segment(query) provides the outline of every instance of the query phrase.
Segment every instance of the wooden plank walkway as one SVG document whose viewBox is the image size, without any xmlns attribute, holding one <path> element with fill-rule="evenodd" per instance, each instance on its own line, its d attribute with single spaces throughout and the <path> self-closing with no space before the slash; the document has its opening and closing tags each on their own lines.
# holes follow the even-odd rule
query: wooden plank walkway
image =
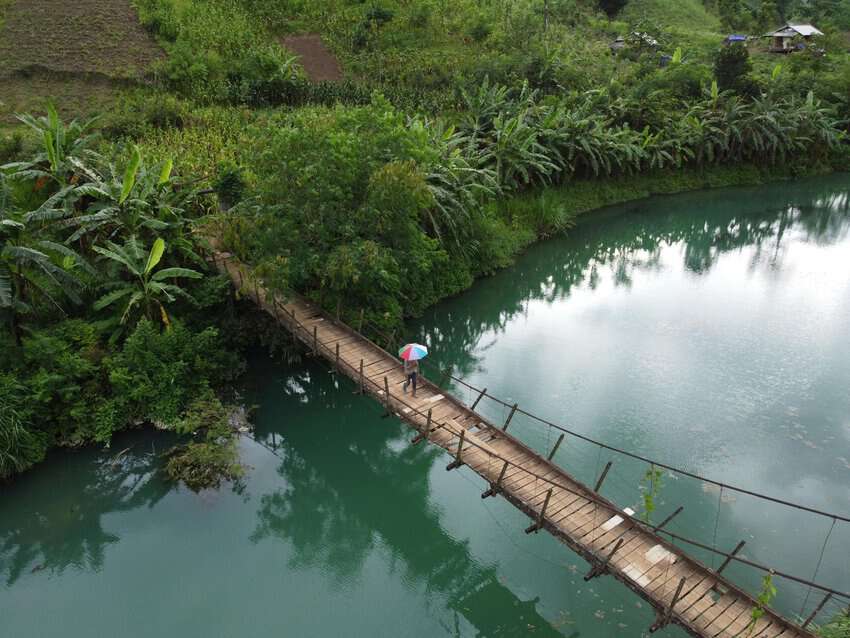
<svg viewBox="0 0 850 638">
<path fill-rule="evenodd" d="M 246 268 L 228 253 L 214 253 L 215 266 L 228 274 L 235 285 L 274 317 L 317 355 L 322 357 L 419 433 L 414 440 L 425 439 L 443 448 L 455 457 L 448 469 L 465 464 L 491 485 L 482 497 L 500 494 L 533 520 L 527 532 L 544 529 L 591 563 L 590 578 L 609 573 L 654 607 L 658 616 L 651 632 L 670 623 L 678 624 L 692 635 L 702 638 L 813 638 L 813 634 L 768 609 L 750 633 L 749 628 L 756 601 L 744 591 L 658 535 L 653 530 L 613 504 L 438 387 L 422 378 L 416 398 L 403 392 L 404 374 L 399 360 L 344 324 L 334 321 L 306 300 L 291 296 L 285 299 L 268 293 Z"/>
</svg>

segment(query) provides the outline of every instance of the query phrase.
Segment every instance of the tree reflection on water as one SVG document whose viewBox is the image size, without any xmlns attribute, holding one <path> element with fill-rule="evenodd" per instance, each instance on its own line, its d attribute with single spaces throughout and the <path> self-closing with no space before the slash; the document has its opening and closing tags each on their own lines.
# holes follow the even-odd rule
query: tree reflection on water
<svg viewBox="0 0 850 638">
<path fill-rule="evenodd" d="M 61 574 L 68 567 L 98 571 L 103 567 L 106 546 L 118 542 L 119 537 L 102 529 L 105 515 L 132 510 L 142 506 L 153 507 L 174 487 L 156 476 L 161 460 L 154 452 L 135 449 L 128 453 L 117 453 L 89 448 L 75 453 L 87 458 L 60 459 L 22 476 L 8 489 L 19 491 L 15 496 L 24 498 L 31 505 L 22 516 L 0 516 L 0 575 L 5 575 L 6 585 L 11 586 L 27 571 L 33 572 L 46 570 L 52 574 Z M 57 486 L 61 484 L 61 494 L 73 495 L 73 500 L 56 498 Z M 53 455 L 70 455 L 66 450 L 57 450 Z M 134 436 L 137 448 L 141 448 L 138 438 Z M 73 471 L 68 471 L 68 463 L 73 463 Z"/>
<path fill-rule="evenodd" d="M 541 242 L 527 258 L 521 258 L 521 267 L 508 269 L 477 283 L 473 301 L 436 306 L 411 328 L 410 339 L 429 344 L 432 351 L 428 364 L 435 369 L 452 366 L 458 376 L 465 377 L 477 369 L 481 360 L 474 352 L 487 346 L 481 343 L 484 334 L 500 334 L 513 319 L 525 313 L 530 301 L 552 302 L 569 297 L 573 290 L 584 286 L 595 290 L 606 270 L 613 287 L 632 287 L 635 273 L 662 269 L 665 248 L 681 246 L 682 267 L 697 276 L 708 273 L 724 255 L 747 247 L 752 250 L 751 268 L 779 269 L 783 256 L 783 243 L 792 232 L 797 239 L 818 245 L 831 245 L 845 238 L 850 230 L 850 191 L 836 179 L 809 183 L 795 183 L 790 194 L 780 186 L 681 195 L 665 207 L 666 215 L 654 211 L 661 199 L 648 199 L 616 208 L 616 216 L 603 216 L 604 224 L 591 220 L 570 231 L 570 237 Z M 699 208 L 699 214 L 688 214 L 689 207 Z M 439 358 L 449 352 L 450 360 Z"/>
<path fill-rule="evenodd" d="M 522 601 L 499 580 L 495 566 L 480 566 L 472 556 L 467 542 L 452 537 L 442 528 L 439 514 L 430 501 L 428 474 L 442 452 L 429 446 L 410 446 L 410 431 L 400 423 L 386 422 L 375 428 L 375 409 L 368 400 L 351 399 L 320 375 L 306 372 L 298 383 L 287 383 L 284 392 L 298 395 L 298 401 L 286 401 L 287 436 L 278 446 L 276 426 L 266 426 L 261 414 L 256 436 L 282 459 L 278 468 L 284 487 L 261 497 L 257 524 L 252 541 L 275 538 L 291 543 L 296 552 L 289 565 L 294 568 L 317 567 L 334 578 L 341 587 L 352 582 L 363 569 L 365 560 L 379 547 L 391 554 L 392 564 L 404 572 L 400 579 L 424 590 L 428 603 L 445 598 L 451 615 L 459 614 L 477 629 L 477 636 L 527 635 L 532 625 L 537 636 L 561 636 L 536 610 L 537 600 Z M 335 424 L 327 418 L 331 410 L 340 421 Z M 460 629 L 444 626 L 452 635 L 460 635 Z"/>
</svg>

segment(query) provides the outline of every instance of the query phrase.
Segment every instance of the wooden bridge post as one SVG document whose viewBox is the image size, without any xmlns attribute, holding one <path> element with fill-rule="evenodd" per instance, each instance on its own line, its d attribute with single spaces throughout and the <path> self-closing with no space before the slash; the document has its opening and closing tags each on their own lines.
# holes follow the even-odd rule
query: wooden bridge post
<svg viewBox="0 0 850 638">
<path fill-rule="evenodd" d="M 412 441 L 412 444 L 417 444 L 423 440 L 428 440 L 431 428 L 432 416 L 432 411 L 433 410 L 429 409 L 427 414 L 426 423 L 423 430 L 416 435 Z"/>
<path fill-rule="evenodd" d="M 553 490 L 553 488 L 550 488 L 547 493 L 542 507 L 540 511 L 536 522 L 524 530 L 526 534 L 535 533 L 539 531 L 542 527 L 545 515 L 545 512 L 548 506 Z"/>
<path fill-rule="evenodd" d="M 357 330 L 358 334 L 362 334 L 365 310 L 364 308 L 361 308 L 360 311 L 358 323 L 358 328 Z"/>
<path fill-rule="evenodd" d="M 335 345 L 335 372 L 339 372 L 340 368 L 339 364 L 340 360 L 340 347 L 338 341 Z"/>
<path fill-rule="evenodd" d="M 563 440 L 566 434 L 562 433 L 557 440 L 555 444 L 549 454 L 547 458 L 548 461 L 551 461 L 557 451 Z"/>
<path fill-rule="evenodd" d="M 804 629 L 812 622 L 831 598 L 833 593 L 828 592 L 827 593 L 820 603 L 812 612 L 803 623 L 801 626 Z"/>
<path fill-rule="evenodd" d="M 281 323 L 281 319 L 280 317 L 277 299 L 276 295 L 272 295 L 272 305 L 274 313 L 275 318 L 278 323 Z"/>
<path fill-rule="evenodd" d="M 656 621 L 649 629 L 649 632 L 652 633 L 668 625 L 672 618 L 673 610 L 679 599 L 686 580 L 685 576 L 680 580 L 673 598 L 670 604 L 665 611 L 657 616 Z"/>
<path fill-rule="evenodd" d="M 657 532 L 661 529 L 680 513 L 683 511 L 683 506 L 679 506 L 677 509 L 660 523 L 653 528 L 653 533 Z"/>
<path fill-rule="evenodd" d="M 509 465 L 509 461 L 505 461 L 498 478 L 496 483 L 491 483 L 491 487 L 483 493 L 482 493 L 481 497 L 482 499 L 494 496 L 501 492 L 501 484 Z"/>
<path fill-rule="evenodd" d="M 361 395 L 365 393 L 363 371 L 364 373 L 364 361 L 361 357 L 359 367 L 359 383 L 358 381 L 359 393 Z"/>
<path fill-rule="evenodd" d="M 317 326 L 313 325 L 313 356 L 317 356 L 319 351 L 318 349 Z"/>
<path fill-rule="evenodd" d="M 504 424 L 502 428 L 502 432 L 506 431 L 515 413 L 518 408 L 518 403 L 515 403 L 512 407 L 511 411 Z"/>
<path fill-rule="evenodd" d="M 237 272 L 239 280 L 239 290 L 241 293 L 244 284 L 243 283 L 243 279 L 241 269 L 242 268 L 237 266 Z"/>
<path fill-rule="evenodd" d="M 594 492 L 598 493 L 612 465 L 612 461 L 608 461 L 594 488 Z"/>
<path fill-rule="evenodd" d="M 460 434 L 459 441 L 456 454 L 456 458 L 446 467 L 446 470 L 449 471 L 457 468 L 463 465 L 462 456 L 462 452 L 465 436 L 466 429 L 462 429 Z"/>
<path fill-rule="evenodd" d="M 338 299 L 337 302 L 336 309 L 336 313 L 335 317 L 338 324 L 340 322 L 341 306 L 341 299 Z"/>
<path fill-rule="evenodd" d="M 720 574 L 729 564 L 732 560 L 745 545 L 747 541 L 741 540 L 729 555 L 727 555 L 724 561 L 718 569 L 717 568 L 716 574 Z"/>
<path fill-rule="evenodd" d="M 385 374 L 384 378 L 384 382 L 385 402 L 386 414 L 383 416 L 390 416 L 391 412 L 390 402 L 390 398 L 388 382 L 388 378 Z"/>
<path fill-rule="evenodd" d="M 487 388 L 484 388 L 479 394 L 478 396 L 473 403 L 470 409 L 473 411 L 475 410 L 477 406 L 480 401 L 485 395 L 487 391 Z"/>
<path fill-rule="evenodd" d="M 613 556 L 620 548 L 624 542 L 624 538 L 620 538 L 604 560 L 594 565 L 583 578 L 586 582 L 603 574 L 608 573 L 609 569 L 608 567 Z"/>
</svg>

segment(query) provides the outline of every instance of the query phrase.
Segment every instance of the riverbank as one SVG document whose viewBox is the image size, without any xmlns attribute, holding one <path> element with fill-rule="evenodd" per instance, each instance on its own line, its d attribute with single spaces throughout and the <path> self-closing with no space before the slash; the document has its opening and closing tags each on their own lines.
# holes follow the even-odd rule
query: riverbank
<svg viewBox="0 0 850 638">
<path fill-rule="evenodd" d="M 764 185 L 842 172 L 825 165 L 800 169 L 789 167 L 763 167 L 751 165 L 705 167 L 701 169 L 683 168 L 672 171 L 656 171 L 651 173 L 589 180 L 577 180 L 561 186 L 544 188 L 520 193 L 498 204 L 500 215 L 506 219 L 511 232 L 509 238 L 513 245 L 506 246 L 504 255 L 488 254 L 489 262 L 480 264 L 473 281 L 465 289 L 439 298 L 432 306 L 445 299 L 465 291 L 481 278 L 513 265 L 522 254 L 538 242 L 563 233 L 595 213 L 614 205 L 637 201 L 659 195 L 669 195 L 713 189 Z"/>
</svg>

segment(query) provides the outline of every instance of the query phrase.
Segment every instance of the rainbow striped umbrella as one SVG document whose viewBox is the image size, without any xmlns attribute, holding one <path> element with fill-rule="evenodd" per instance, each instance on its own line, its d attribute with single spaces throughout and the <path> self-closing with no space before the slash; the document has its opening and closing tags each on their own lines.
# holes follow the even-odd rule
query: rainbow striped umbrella
<svg viewBox="0 0 850 638">
<path fill-rule="evenodd" d="M 427 347 L 420 344 L 411 343 L 402 347 L 399 351 L 400 358 L 404 360 L 411 361 L 423 359 L 428 353 Z"/>
</svg>

